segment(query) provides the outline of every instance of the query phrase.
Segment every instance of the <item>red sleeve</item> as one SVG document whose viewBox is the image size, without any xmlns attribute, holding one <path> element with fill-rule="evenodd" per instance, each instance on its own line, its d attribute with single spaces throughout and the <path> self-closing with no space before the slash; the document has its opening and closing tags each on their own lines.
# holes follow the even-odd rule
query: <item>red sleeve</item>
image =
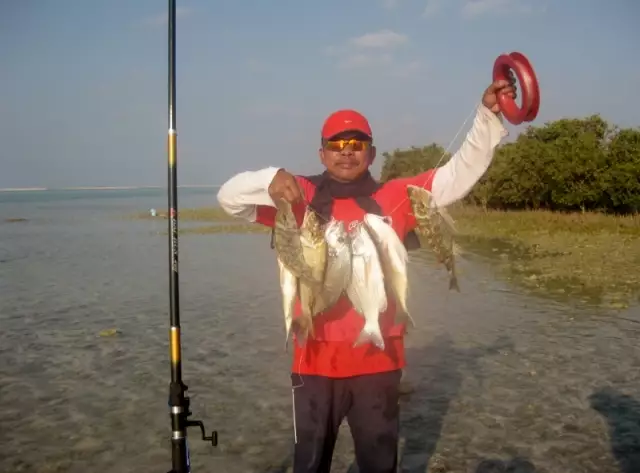
<svg viewBox="0 0 640 473">
<path fill-rule="evenodd" d="M 299 225 L 301 225 L 304 216 L 306 205 L 312 199 L 314 189 L 312 184 L 306 179 L 300 176 L 295 176 L 301 188 L 305 199 L 305 203 L 294 205 L 293 210 Z M 273 228 L 275 224 L 275 218 L 277 210 L 275 207 L 270 206 L 258 205 L 256 208 L 256 222 L 265 226 Z"/>
</svg>

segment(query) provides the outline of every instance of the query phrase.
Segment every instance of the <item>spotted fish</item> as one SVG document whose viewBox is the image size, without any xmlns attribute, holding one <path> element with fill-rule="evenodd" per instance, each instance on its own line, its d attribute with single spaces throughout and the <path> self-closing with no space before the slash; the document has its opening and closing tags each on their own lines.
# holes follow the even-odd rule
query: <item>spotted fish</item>
<svg viewBox="0 0 640 473">
<path fill-rule="evenodd" d="M 438 261 L 444 265 L 449 275 L 449 289 L 454 289 L 459 292 L 460 290 L 457 278 L 455 263 L 455 255 L 456 251 L 453 239 L 455 232 L 454 222 L 445 209 L 436 208 L 432 194 L 424 188 L 412 185 L 408 185 L 407 189 L 413 212 L 417 222 L 416 233 L 425 241 L 435 254 Z"/>
</svg>

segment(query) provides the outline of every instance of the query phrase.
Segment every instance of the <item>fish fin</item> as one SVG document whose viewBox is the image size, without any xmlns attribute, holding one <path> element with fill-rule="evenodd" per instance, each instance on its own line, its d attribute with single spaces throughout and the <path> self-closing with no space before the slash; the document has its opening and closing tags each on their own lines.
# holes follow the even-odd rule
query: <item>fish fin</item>
<svg viewBox="0 0 640 473">
<path fill-rule="evenodd" d="M 367 325 L 365 325 L 360 333 L 353 346 L 356 347 L 368 342 L 372 343 L 381 350 L 385 350 L 385 344 L 380 330 L 379 325 L 375 324 Z"/>
</svg>

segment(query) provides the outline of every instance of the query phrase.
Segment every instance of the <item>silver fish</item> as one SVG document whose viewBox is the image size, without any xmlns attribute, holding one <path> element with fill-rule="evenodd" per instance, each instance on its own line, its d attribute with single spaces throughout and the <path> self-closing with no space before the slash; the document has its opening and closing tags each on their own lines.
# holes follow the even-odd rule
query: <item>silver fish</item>
<svg viewBox="0 0 640 473">
<path fill-rule="evenodd" d="M 331 220 L 327 225 L 325 232 L 325 239 L 327 243 L 327 264 L 323 288 L 316 299 L 314 307 L 314 314 L 321 312 L 334 305 L 346 289 L 351 278 L 352 256 L 348 233 L 343 222 L 335 220 Z"/>
<path fill-rule="evenodd" d="M 452 238 L 455 233 L 455 226 L 453 220 L 445 209 L 440 209 L 435 207 L 432 194 L 424 188 L 412 185 L 408 185 L 407 189 L 413 212 L 417 222 L 416 233 L 424 239 L 435 254 L 439 262 L 445 265 L 450 277 L 449 288 L 460 291 L 455 266 L 455 257 L 456 249 Z"/>
<path fill-rule="evenodd" d="M 355 346 L 370 342 L 384 351 L 385 345 L 379 322 L 379 314 L 387 309 L 387 301 L 385 289 L 384 275 L 376 247 L 364 224 L 360 224 L 354 231 L 352 238 L 352 276 L 346 292 L 355 310 L 364 316 L 365 324 L 354 345 Z"/>
<path fill-rule="evenodd" d="M 407 307 L 408 285 L 407 267 L 409 258 L 406 248 L 394 229 L 387 222 L 385 218 L 374 214 L 366 214 L 364 220 L 377 247 L 388 288 L 388 292 L 392 293 L 399 305 L 399 309 L 396 314 L 396 322 L 401 323 L 410 322 L 412 326 L 416 326 Z"/>
<path fill-rule="evenodd" d="M 278 257 L 279 274 L 280 284 L 282 295 L 282 301 L 285 324 L 285 350 L 287 347 L 292 324 L 295 301 L 296 301 L 298 286 L 298 281 L 296 277 L 282 262 Z"/>
</svg>

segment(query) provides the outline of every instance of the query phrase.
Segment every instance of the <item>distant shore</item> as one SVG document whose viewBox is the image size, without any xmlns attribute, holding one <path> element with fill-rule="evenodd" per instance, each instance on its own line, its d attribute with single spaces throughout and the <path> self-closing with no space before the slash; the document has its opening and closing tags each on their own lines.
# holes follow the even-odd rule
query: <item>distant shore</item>
<svg viewBox="0 0 640 473">
<path fill-rule="evenodd" d="M 11 188 L 0 188 L 0 192 L 25 192 L 48 191 L 66 191 L 89 190 L 128 190 L 151 189 L 164 189 L 166 186 L 82 186 L 80 187 L 63 187 L 59 188 L 37 187 Z M 219 185 L 178 185 L 178 188 L 219 188 Z"/>
</svg>

